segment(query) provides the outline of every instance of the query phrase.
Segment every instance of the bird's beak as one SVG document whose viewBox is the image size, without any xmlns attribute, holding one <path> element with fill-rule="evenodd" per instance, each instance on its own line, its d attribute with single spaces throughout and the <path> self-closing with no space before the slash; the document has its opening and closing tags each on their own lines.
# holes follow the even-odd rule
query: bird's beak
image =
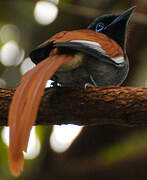
<svg viewBox="0 0 147 180">
<path fill-rule="evenodd" d="M 136 7 L 137 6 L 133 6 L 133 7 L 129 9 L 121 14 L 116 18 L 111 22 L 113 23 L 110 23 L 107 27 L 106 25 L 105 29 L 112 28 L 112 26 L 114 26 L 118 24 L 119 23 L 125 22 L 127 24 L 132 14 Z"/>
<path fill-rule="evenodd" d="M 125 50 L 125 43 L 126 27 L 131 16 L 133 12 L 136 7 L 135 6 L 131 8 L 119 15 L 117 15 L 115 19 L 107 26 L 105 28 L 103 31 L 104 31 L 104 33 L 114 40 L 120 45 L 123 50 Z"/>
</svg>

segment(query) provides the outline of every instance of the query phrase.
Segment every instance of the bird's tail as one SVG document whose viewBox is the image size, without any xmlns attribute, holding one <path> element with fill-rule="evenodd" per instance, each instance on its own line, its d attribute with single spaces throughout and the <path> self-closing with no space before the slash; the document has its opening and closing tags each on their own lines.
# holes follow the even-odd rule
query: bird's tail
<svg viewBox="0 0 147 180">
<path fill-rule="evenodd" d="M 70 60 L 70 56 L 69 58 L 64 55 L 55 55 L 45 59 L 34 68 L 24 75 L 20 84 L 15 93 L 10 106 L 9 117 L 8 123 L 10 127 L 10 136 L 9 157 L 9 162 L 11 171 L 13 175 L 18 176 L 23 169 L 24 160 L 23 159 L 23 151 L 27 151 L 28 140 L 30 135 L 30 131 L 35 122 L 37 114 L 37 112 L 40 102 L 42 96 L 45 88 L 46 81 L 52 77 L 52 76 L 59 67 L 63 64 Z"/>
</svg>

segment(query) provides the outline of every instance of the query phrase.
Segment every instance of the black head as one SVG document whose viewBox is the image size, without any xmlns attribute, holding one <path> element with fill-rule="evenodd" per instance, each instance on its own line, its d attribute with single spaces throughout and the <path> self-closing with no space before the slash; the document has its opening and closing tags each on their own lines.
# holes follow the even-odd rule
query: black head
<svg viewBox="0 0 147 180">
<path fill-rule="evenodd" d="M 126 26 L 127 26 L 129 19 L 131 15 L 135 8 L 136 7 L 133 7 L 129 9 L 121 14 L 110 14 L 99 17 L 94 20 L 88 27 L 88 29 L 94 30 L 94 31 L 103 33 L 110 37 L 110 38 L 114 40 L 124 49 L 125 43 Z"/>
</svg>

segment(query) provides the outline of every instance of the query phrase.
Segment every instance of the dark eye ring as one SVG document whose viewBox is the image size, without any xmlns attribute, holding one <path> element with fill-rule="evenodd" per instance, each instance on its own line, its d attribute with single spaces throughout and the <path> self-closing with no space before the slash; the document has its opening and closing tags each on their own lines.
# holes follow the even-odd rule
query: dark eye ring
<svg viewBox="0 0 147 180">
<path fill-rule="evenodd" d="M 99 32 L 103 30 L 104 28 L 104 23 L 101 22 L 97 24 L 96 27 L 96 32 Z"/>
</svg>

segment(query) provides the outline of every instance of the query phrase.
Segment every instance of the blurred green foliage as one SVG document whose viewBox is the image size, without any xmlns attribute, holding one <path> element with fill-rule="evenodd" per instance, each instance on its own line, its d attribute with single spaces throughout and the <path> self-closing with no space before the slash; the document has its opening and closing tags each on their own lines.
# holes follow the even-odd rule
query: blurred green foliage
<svg viewBox="0 0 147 180">
<path fill-rule="evenodd" d="M 17 41 L 18 45 L 25 50 L 25 57 L 27 57 L 32 49 L 44 41 L 50 38 L 54 34 L 63 30 L 68 30 L 84 28 L 90 23 L 93 17 L 112 12 L 120 12 L 137 3 L 138 1 L 102 0 L 60 0 L 57 6 L 59 9 L 59 13 L 57 18 L 53 23 L 46 26 L 39 25 L 34 18 L 34 8 L 37 0 L 6 0 L 4 1 L 0 1 L 0 33 L 3 26 L 9 24 L 15 25 L 19 29 L 18 38 L 14 32 L 9 33 L 9 39 Z M 96 161 L 101 161 L 103 165 L 110 165 L 120 161 L 124 160 L 133 155 L 141 153 L 145 151 L 147 147 L 147 134 L 145 129 L 139 131 L 135 130 L 131 130 L 128 136 L 128 129 L 126 135 L 116 134 L 116 136 L 120 136 L 116 142 L 110 142 L 108 146 L 102 147 L 99 144 L 99 140 L 94 138 L 90 141 L 97 141 L 97 145 L 95 146 L 93 151 L 98 151 L 92 155 L 98 160 Z M 25 165 L 25 170 L 20 179 L 34 179 L 34 173 L 39 174 L 38 168 L 41 169 L 40 179 L 47 176 L 47 172 L 50 173 L 50 179 L 56 179 L 55 174 L 59 177 L 64 176 L 65 178 L 66 174 L 63 170 L 63 166 L 62 161 L 65 162 L 69 160 L 66 154 L 59 156 L 49 148 L 49 137 L 52 127 L 38 127 L 35 129 L 43 147 L 39 156 L 36 160 L 26 160 Z M 126 85 L 142 86 L 146 86 L 147 82 L 147 67 L 146 54 L 147 42 L 146 38 L 140 38 L 141 34 L 146 32 L 146 25 L 140 24 L 142 23 L 137 24 L 136 21 L 130 23 L 131 28 L 130 37 L 131 37 L 133 32 L 133 38 L 129 41 L 127 50 L 130 58 L 130 73 L 126 82 Z M 6 81 L 6 87 L 17 87 L 21 78 L 20 65 L 9 67 L 0 64 L 0 77 Z M 3 142 L 0 135 L 0 179 L 7 180 L 14 179 L 10 173 L 8 166 L 8 148 Z M 77 138 L 77 148 L 80 153 L 80 144 L 83 140 L 82 137 L 79 141 Z M 5 44 L 0 37 L 0 49 Z M 86 144 L 86 149 L 87 147 L 91 153 L 91 144 Z M 145 43 L 140 51 L 139 43 Z M 110 134 L 106 131 L 105 131 L 108 137 L 114 133 Z M 75 172 L 71 172 L 71 180 Z M 139 5 L 145 3 L 141 1 L 138 2 Z M 133 26 L 138 29 L 133 31 Z M 134 38 L 134 32 L 138 32 Z M 139 13 L 143 11 L 143 8 L 140 9 Z M 143 6 L 147 8 L 147 3 Z M 39 175 L 35 178 L 39 180 Z M 89 135 L 85 136 L 90 138 L 90 132 Z M 90 158 L 87 154 L 87 159 Z M 43 145 L 45 141 L 47 144 Z M 85 180 L 86 178 L 86 171 L 85 173 Z M 133 57 L 136 56 L 137 60 Z M 56 169 L 60 169 L 57 172 Z M 137 43 L 135 40 L 136 37 Z M 80 160 L 78 162 L 79 165 Z"/>
</svg>

